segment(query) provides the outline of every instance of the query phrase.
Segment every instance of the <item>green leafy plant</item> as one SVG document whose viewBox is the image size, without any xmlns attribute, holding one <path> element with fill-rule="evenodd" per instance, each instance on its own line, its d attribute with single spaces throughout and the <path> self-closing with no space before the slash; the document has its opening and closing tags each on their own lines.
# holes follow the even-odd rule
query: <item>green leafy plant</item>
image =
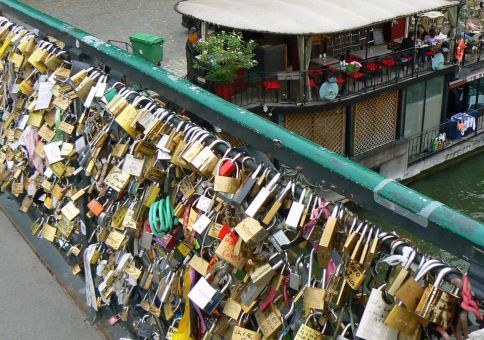
<svg viewBox="0 0 484 340">
<path fill-rule="evenodd" d="M 210 35 L 206 40 L 200 40 L 195 47 L 198 53 L 195 65 L 196 68 L 203 68 L 208 70 L 207 79 L 211 81 L 222 83 L 232 83 L 236 76 L 237 69 L 249 69 L 257 65 L 257 61 L 253 59 L 256 44 L 253 40 L 245 41 L 240 33 L 222 31 L 222 32 Z"/>
<path fill-rule="evenodd" d="M 345 71 L 348 73 L 354 73 L 359 71 L 359 70 L 362 66 L 362 64 L 356 61 L 354 61 L 345 65 Z"/>
</svg>

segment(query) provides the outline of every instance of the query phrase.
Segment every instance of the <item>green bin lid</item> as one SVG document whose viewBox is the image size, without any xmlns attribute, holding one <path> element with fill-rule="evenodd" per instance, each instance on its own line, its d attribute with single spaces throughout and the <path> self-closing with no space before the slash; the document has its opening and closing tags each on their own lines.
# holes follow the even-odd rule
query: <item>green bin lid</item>
<svg viewBox="0 0 484 340">
<path fill-rule="evenodd" d="M 162 37 L 146 33 L 141 32 L 130 36 L 130 40 L 132 41 L 139 42 L 151 45 L 156 45 L 164 42 L 164 40 Z"/>
</svg>

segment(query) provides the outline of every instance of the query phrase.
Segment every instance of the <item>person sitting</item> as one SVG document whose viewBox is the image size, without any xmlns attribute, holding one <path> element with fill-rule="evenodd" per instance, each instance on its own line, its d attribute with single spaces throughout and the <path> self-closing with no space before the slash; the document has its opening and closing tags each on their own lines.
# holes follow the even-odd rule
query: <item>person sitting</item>
<svg viewBox="0 0 484 340">
<path fill-rule="evenodd" d="M 414 55 L 413 54 L 413 50 L 415 46 L 414 33 L 415 32 L 409 32 L 407 37 L 403 39 L 401 44 L 400 49 L 402 51 L 406 51 L 406 53 Z"/>
<path fill-rule="evenodd" d="M 418 33 L 418 39 L 422 40 L 420 41 L 425 41 L 425 38 L 428 34 L 424 26 L 420 24 L 419 23 L 417 31 Z"/>
<path fill-rule="evenodd" d="M 430 29 L 428 36 L 426 41 L 431 45 L 435 45 L 439 42 L 438 41 L 437 35 L 435 29 L 431 28 L 433 29 Z"/>
</svg>

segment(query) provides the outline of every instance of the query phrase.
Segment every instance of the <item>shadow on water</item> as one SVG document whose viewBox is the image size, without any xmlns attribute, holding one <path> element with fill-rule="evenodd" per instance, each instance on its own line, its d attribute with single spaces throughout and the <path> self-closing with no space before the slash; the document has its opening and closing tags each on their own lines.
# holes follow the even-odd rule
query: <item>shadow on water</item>
<svg viewBox="0 0 484 340">
<path fill-rule="evenodd" d="M 445 204 L 470 216 L 479 221 L 484 221 L 484 151 L 479 154 L 464 160 L 448 168 L 415 181 L 409 184 L 409 187 Z M 467 268 L 467 263 L 429 243 L 422 240 L 405 231 L 394 226 L 378 216 L 372 213 L 362 209 L 357 212 L 362 217 L 377 223 L 387 230 L 395 230 L 399 235 L 407 237 L 413 240 L 422 251 L 434 256 L 438 256 L 448 263 L 456 266 L 464 270 Z"/>
</svg>

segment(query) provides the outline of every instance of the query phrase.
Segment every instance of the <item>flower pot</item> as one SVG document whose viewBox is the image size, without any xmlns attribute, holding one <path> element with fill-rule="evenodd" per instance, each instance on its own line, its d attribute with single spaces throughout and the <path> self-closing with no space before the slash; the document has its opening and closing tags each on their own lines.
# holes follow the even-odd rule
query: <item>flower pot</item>
<svg viewBox="0 0 484 340">
<path fill-rule="evenodd" d="M 215 93 L 220 97 L 228 101 L 231 101 L 233 91 L 232 84 L 215 84 Z"/>
<path fill-rule="evenodd" d="M 244 92 L 247 90 L 247 80 L 248 76 L 247 75 L 247 70 L 241 68 L 236 71 L 236 77 L 232 85 L 232 90 L 233 90 L 232 94 L 236 94 Z"/>
</svg>

